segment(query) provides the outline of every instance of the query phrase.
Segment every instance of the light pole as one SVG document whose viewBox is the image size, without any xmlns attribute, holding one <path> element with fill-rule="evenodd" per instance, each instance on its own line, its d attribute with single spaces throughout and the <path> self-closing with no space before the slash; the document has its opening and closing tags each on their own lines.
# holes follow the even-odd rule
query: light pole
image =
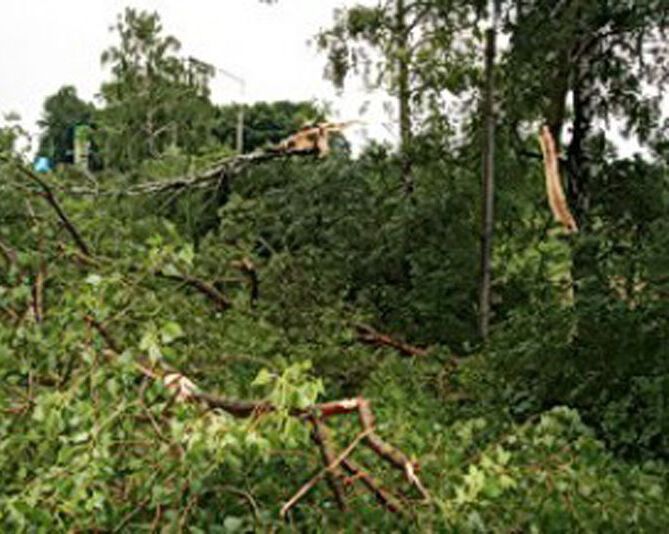
<svg viewBox="0 0 669 534">
<path fill-rule="evenodd" d="M 244 126 L 244 108 L 243 108 L 245 97 L 246 87 L 246 83 L 244 79 L 224 69 L 216 67 L 216 71 L 219 72 L 239 85 L 241 98 L 238 114 L 236 137 L 236 147 L 239 154 L 243 154 L 244 144 L 243 134 Z"/>
</svg>

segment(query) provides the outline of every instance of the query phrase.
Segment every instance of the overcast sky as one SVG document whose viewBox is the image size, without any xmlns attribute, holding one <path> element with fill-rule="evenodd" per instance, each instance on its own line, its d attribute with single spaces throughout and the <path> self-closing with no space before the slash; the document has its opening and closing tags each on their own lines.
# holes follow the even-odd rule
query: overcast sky
<svg viewBox="0 0 669 534">
<path fill-rule="evenodd" d="M 331 102 L 335 118 L 346 119 L 358 117 L 360 108 L 369 97 L 359 80 L 352 79 L 342 96 L 338 96 L 329 82 L 323 79 L 325 58 L 306 42 L 320 30 L 332 24 L 334 8 L 353 3 L 353 0 L 283 0 L 272 6 L 251 0 L 0 0 L 0 113 L 15 112 L 21 114 L 23 127 L 35 135 L 44 98 L 67 84 L 74 85 L 83 99 L 92 100 L 109 73 L 100 66 L 100 54 L 117 38 L 108 30 L 126 6 L 159 12 L 165 31 L 181 40 L 183 56 L 193 56 L 244 78 L 247 82 L 246 101 L 269 100 L 316 100 Z M 369 124 L 348 135 L 357 146 L 366 138 L 390 139 L 388 116 L 381 111 L 383 96 L 377 94 L 365 119 Z M 220 74 L 212 83 L 212 98 L 218 104 L 240 99 L 238 86 Z"/>
<path fill-rule="evenodd" d="M 271 6 L 250 0 L 0 0 L 0 115 L 13 111 L 21 114 L 23 127 L 34 135 L 38 132 L 37 124 L 44 99 L 66 84 L 74 85 L 82 98 L 92 101 L 101 84 L 110 74 L 100 66 L 100 54 L 117 39 L 109 30 L 126 6 L 160 12 L 165 32 L 181 40 L 183 56 L 193 56 L 244 78 L 247 82 L 246 101 L 315 100 L 332 103 L 333 119 L 359 119 L 361 106 L 367 101 L 372 102 L 362 119 L 367 123 L 346 133 L 356 149 L 370 139 L 395 142 L 393 118 L 383 111 L 383 102 L 389 100 L 384 94 L 368 95 L 359 79 L 351 79 L 342 95 L 337 95 L 330 83 L 322 78 L 326 58 L 306 43 L 322 28 L 330 26 L 335 8 L 356 3 L 375 4 L 377 0 L 282 0 Z M 240 100 L 238 85 L 220 74 L 212 83 L 212 98 L 218 104 Z M 622 140 L 614 134 L 626 154 L 638 149 L 635 143 Z M 664 110 L 669 110 L 668 100 Z"/>
</svg>

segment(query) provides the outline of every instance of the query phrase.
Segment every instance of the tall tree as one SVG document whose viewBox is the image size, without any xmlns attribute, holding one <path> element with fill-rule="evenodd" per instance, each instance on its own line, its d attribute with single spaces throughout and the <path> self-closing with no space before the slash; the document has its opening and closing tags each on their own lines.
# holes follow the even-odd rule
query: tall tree
<svg viewBox="0 0 669 534">
<path fill-rule="evenodd" d="M 145 159 L 158 157 L 169 147 L 189 153 L 195 153 L 203 149 L 211 140 L 211 119 L 215 112 L 209 100 L 209 82 L 214 73 L 214 68 L 199 61 L 189 61 L 176 56 L 181 44 L 175 37 L 165 36 L 157 13 L 138 12 L 129 8 L 118 19 L 115 30 L 121 42 L 102 53 L 102 63 L 111 67 L 112 80 L 103 85 L 101 93 L 106 105 L 100 114 L 99 127 L 101 145 L 107 164 L 124 167 Z"/>
<path fill-rule="evenodd" d="M 485 130 L 483 156 L 482 203 L 481 260 L 480 305 L 479 328 L 481 336 L 484 340 L 488 339 L 491 310 L 492 259 L 494 218 L 494 204 L 495 122 L 495 97 L 494 74 L 496 47 L 496 9 L 494 5 L 490 14 L 491 25 L 486 31 L 485 54 L 485 81 L 483 105 L 483 121 Z"/>
<path fill-rule="evenodd" d="M 370 88 L 384 88 L 394 96 L 397 102 L 402 178 L 405 191 L 410 194 L 415 186 L 412 169 L 415 133 L 426 110 L 443 118 L 444 94 L 459 92 L 468 87 L 474 70 L 472 60 L 474 52 L 472 47 L 453 46 L 457 36 L 474 28 L 471 15 L 479 9 L 478 2 L 461 2 L 456 5 L 447 0 L 383 0 L 373 7 L 358 5 L 337 11 L 333 27 L 320 33 L 318 37 L 318 46 L 328 54 L 327 76 L 341 89 L 349 72 L 361 73 Z"/>
</svg>

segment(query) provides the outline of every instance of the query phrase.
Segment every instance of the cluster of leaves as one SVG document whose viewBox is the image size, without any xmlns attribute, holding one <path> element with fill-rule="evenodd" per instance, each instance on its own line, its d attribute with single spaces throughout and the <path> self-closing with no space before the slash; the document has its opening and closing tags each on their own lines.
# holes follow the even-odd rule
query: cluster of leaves
<svg viewBox="0 0 669 534">
<path fill-rule="evenodd" d="M 663 475 L 650 467 L 643 468 L 618 463 L 582 423 L 577 413 L 567 408 L 555 408 L 534 421 L 512 429 L 494 442 L 477 451 L 460 478 L 456 478 L 454 496 L 443 503 L 442 510 L 450 525 L 472 531 L 495 531 L 500 524 L 511 530 L 544 532 L 585 531 L 620 531 L 661 529 L 666 511 L 664 504 Z M 489 423 L 484 419 L 473 419 L 455 428 L 462 447 L 476 440 L 476 434 L 484 432 Z M 623 500 L 626 494 L 630 502 Z"/>
</svg>

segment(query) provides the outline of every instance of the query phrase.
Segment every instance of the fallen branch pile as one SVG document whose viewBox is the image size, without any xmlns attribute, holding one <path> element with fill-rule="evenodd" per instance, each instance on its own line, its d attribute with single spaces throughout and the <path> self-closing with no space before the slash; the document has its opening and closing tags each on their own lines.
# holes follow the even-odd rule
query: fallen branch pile
<svg viewBox="0 0 669 534">
<path fill-rule="evenodd" d="M 358 397 L 316 404 L 306 408 L 292 410 L 289 415 L 313 426 L 312 438 L 319 449 L 324 467 L 298 490 L 284 505 L 280 511 L 283 518 L 318 482 L 325 478 L 340 509 L 346 510 L 346 497 L 345 488 L 359 480 L 385 509 L 392 512 L 403 512 L 404 507 L 400 499 L 382 486 L 378 480 L 350 458 L 357 446 L 363 444 L 381 459 L 402 472 L 408 483 L 418 491 L 426 502 L 430 500 L 430 495 L 416 474 L 418 466 L 401 451 L 383 440 L 375 431 L 375 418 L 368 399 Z M 198 403 L 209 409 L 221 410 L 237 418 L 259 417 L 277 410 L 276 406 L 266 401 L 233 400 L 204 392 L 185 376 L 175 371 L 155 367 L 145 360 L 136 362 L 137 369 L 146 377 L 159 381 L 172 392 L 176 401 Z M 325 422 L 333 416 L 357 414 L 362 431 L 341 453 L 337 453 L 330 437 L 330 432 Z M 119 354 L 120 348 L 105 326 L 88 315 L 85 321 L 99 333 L 111 352 Z M 351 475 L 347 478 L 342 471 Z"/>
<path fill-rule="evenodd" d="M 340 509 L 346 510 L 346 488 L 359 481 L 386 510 L 401 513 L 405 508 L 400 498 L 384 488 L 375 477 L 351 459 L 351 455 L 361 443 L 378 457 L 403 473 L 408 483 L 418 491 L 426 502 L 431 498 L 416 473 L 418 466 L 401 451 L 383 440 L 376 432 L 375 418 L 369 401 L 361 396 L 313 405 L 306 408 L 294 409 L 288 415 L 312 426 L 312 438 L 319 450 L 324 467 L 298 490 L 282 507 L 280 515 L 284 516 L 322 480 L 326 480 Z M 135 361 L 135 367 L 143 376 L 160 382 L 173 393 L 176 401 L 197 403 L 211 410 L 221 410 L 237 418 L 259 418 L 280 408 L 266 401 L 236 400 L 222 397 L 203 391 L 184 375 L 165 366 L 158 367 L 145 358 Z M 197 176 L 143 184 L 124 190 L 124 194 L 134 195 L 206 187 L 213 185 L 239 171 L 247 164 L 272 159 L 292 156 L 309 155 L 310 152 L 257 153 L 230 158 Z M 59 203 L 50 185 L 35 173 L 14 161 L 8 161 L 16 164 L 21 173 L 39 187 L 39 195 L 43 197 L 55 212 L 77 247 L 77 251 L 87 263 L 96 261 L 86 243 Z M 362 431 L 341 453 L 336 450 L 326 422 L 334 416 L 356 414 Z M 182 283 L 200 292 L 222 311 L 230 307 L 230 301 L 212 285 L 195 277 L 180 273 L 172 274 L 158 271 L 157 276 Z M 425 355 L 425 351 L 385 336 L 364 325 L 358 325 L 359 334 L 364 341 L 392 347 L 405 354 L 416 356 Z M 43 262 L 34 286 L 32 307 L 37 318 L 41 319 L 44 315 L 43 288 L 47 264 Z M 103 339 L 110 353 L 117 355 L 122 353 L 122 349 L 105 326 L 90 315 L 85 320 Z M 258 298 L 258 280 L 255 267 L 249 259 L 235 264 L 248 279 L 253 303 Z M 11 265 L 16 262 L 16 250 L 1 242 L 0 253 L 4 262 Z M 9 315 L 19 317 L 14 310 L 1 310 Z"/>
</svg>

